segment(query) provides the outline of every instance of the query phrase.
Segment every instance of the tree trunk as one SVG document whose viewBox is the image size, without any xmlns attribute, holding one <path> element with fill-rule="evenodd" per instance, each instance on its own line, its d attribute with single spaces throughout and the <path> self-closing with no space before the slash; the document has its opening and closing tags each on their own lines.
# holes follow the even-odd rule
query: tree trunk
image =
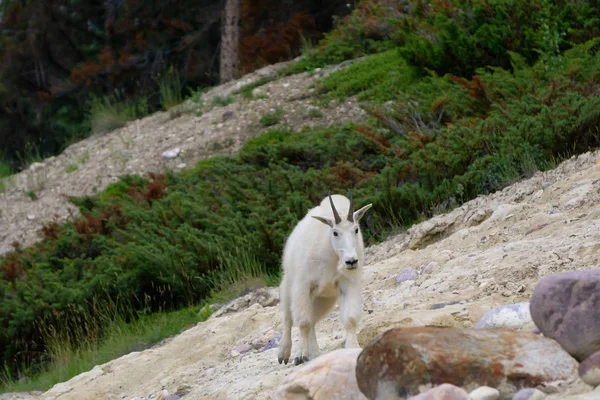
<svg viewBox="0 0 600 400">
<path fill-rule="evenodd" d="M 241 0 L 226 0 L 223 13 L 221 35 L 220 66 L 220 79 L 221 83 L 237 78 L 239 73 L 239 53 L 240 31 L 241 5 Z"/>
</svg>

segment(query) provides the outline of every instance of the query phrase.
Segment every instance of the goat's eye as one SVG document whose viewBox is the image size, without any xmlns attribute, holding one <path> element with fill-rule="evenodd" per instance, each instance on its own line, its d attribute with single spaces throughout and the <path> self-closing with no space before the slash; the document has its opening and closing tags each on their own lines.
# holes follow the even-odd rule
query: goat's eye
<svg viewBox="0 0 600 400">
<path fill-rule="evenodd" d="M 334 231 L 333 234 L 334 236 L 338 236 L 338 232 Z"/>
<path fill-rule="evenodd" d="M 358 234 L 359 229 L 357 227 L 355 230 L 355 234 Z"/>
</svg>

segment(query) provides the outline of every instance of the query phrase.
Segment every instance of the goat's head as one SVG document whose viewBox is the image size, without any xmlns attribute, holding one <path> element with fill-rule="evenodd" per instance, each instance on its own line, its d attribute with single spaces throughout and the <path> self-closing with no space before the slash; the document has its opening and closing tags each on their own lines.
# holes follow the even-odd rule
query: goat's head
<svg viewBox="0 0 600 400">
<path fill-rule="evenodd" d="M 343 221 L 336 209 L 330 194 L 329 195 L 330 204 L 333 212 L 334 219 L 321 216 L 312 216 L 317 220 L 331 227 L 331 243 L 334 250 L 339 257 L 341 262 L 341 267 L 350 270 L 356 269 L 359 265 L 359 261 L 357 252 L 357 248 L 362 237 L 360 231 L 359 221 L 364 215 L 367 210 L 373 205 L 369 204 L 354 212 L 352 195 L 349 190 L 349 197 L 350 203 L 348 212 L 346 217 Z"/>
</svg>

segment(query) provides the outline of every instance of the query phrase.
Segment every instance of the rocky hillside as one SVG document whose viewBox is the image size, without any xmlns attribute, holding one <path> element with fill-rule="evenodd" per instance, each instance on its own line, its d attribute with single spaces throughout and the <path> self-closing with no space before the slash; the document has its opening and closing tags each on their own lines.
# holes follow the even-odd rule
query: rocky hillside
<svg viewBox="0 0 600 400">
<path fill-rule="evenodd" d="M 176 109 L 131 122 L 123 128 L 104 135 L 97 135 L 69 147 L 60 155 L 32 164 L 30 168 L 10 178 L 4 191 L 0 190 L 0 255 L 10 250 L 16 241 L 24 248 L 39 239 L 37 233 L 44 224 L 53 220 L 62 221 L 79 212 L 69 201 L 67 197 L 92 195 L 99 192 L 123 174 L 145 175 L 149 172 L 161 172 L 165 170 L 179 170 L 211 155 L 236 153 L 246 139 L 261 133 L 267 128 L 260 121 L 264 115 L 278 111 L 280 118 L 276 124 L 296 127 L 335 124 L 342 122 L 363 120 L 365 113 L 352 98 L 341 104 L 331 103 L 326 107 L 319 107 L 313 104 L 314 83 L 337 66 L 309 74 L 303 73 L 275 80 L 277 73 L 290 63 L 282 63 L 266 67 L 235 81 L 213 88 L 196 101 L 188 100 Z M 240 95 L 237 91 L 249 85 L 257 85 L 250 98 Z"/>
<path fill-rule="evenodd" d="M 364 312 L 358 336 L 361 347 L 389 328 L 435 326 L 440 327 L 473 328 L 484 315 L 494 307 L 528 301 L 541 278 L 562 272 L 597 268 L 600 248 L 600 152 L 570 158 L 554 170 L 538 174 L 494 194 L 477 198 L 452 211 L 414 226 L 410 230 L 369 249 L 364 278 Z M 319 363 L 318 359 L 302 367 L 278 364 L 276 347 L 282 325 L 276 289 L 252 293 L 223 308 L 208 320 L 153 348 L 129 354 L 55 386 L 47 392 L 24 395 L 6 395 L 0 398 L 61 399 L 266 399 L 283 393 L 277 389 L 296 371 L 304 371 Z M 155 168 L 167 163 L 191 163 L 197 155 L 184 146 L 187 136 L 207 144 L 206 138 L 195 139 L 202 122 L 186 115 L 179 124 L 162 125 L 163 129 L 174 129 L 170 141 L 154 147 Z M 537 398 L 579 400 L 600 398 L 599 392 L 578 379 L 574 360 L 570 359 L 569 375 L 558 381 L 541 385 Z M 343 339 L 337 308 L 316 327 L 321 351 L 330 352 L 340 347 Z M 519 330 L 530 330 L 535 327 L 527 312 L 513 314 L 509 319 L 483 320 L 478 327 L 503 327 Z M 237 119 L 220 123 L 240 126 L 240 120 L 252 120 L 234 106 L 231 110 L 220 109 L 206 116 L 208 130 L 211 121 L 222 117 L 224 111 L 232 111 Z M 151 134 L 140 127 L 156 125 L 164 115 L 149 121 L 140 121 L 121 132 L 130 136 Z M 169 161 L 157 157 L 161 152 L 178 146 L 188 158 Z M 331 387 L 315 396 L 318 387 L 335 383 L 336 379 L 321 380 L 313 378 L 312 398 L 321 400 Z M 102 151 L 101 141 L 110 138 L 97 138 L 84 145 L 93 153 Z M 542 355 L 533 362 L 541 365 L 552 361 L 551 357 L 570 357 L 553 349 L 547 361 Z M 351 391 L 356 383 L 352 368 L 347 378 L 346 390 Z M 86 173 L 105 173 L 107 168 L 98 163 Z M 305 88 L 305 84 L 282 81 L 276 84 Z M 126 165 L 132 166 L 141 159 L 131 156 Z M 43 217 L 40 207 L 32 224 Z M 294 328 L 293 343 L 297 344 L 297 332 Z M 505 354 L 492 355 L 501 361 Z M 240 130 L 228 128 L 233 136 Z M 74 151 L 63 157 L 76 157 Z M 21 215 L 35 212 L 24 209 Z"/>
</svg>

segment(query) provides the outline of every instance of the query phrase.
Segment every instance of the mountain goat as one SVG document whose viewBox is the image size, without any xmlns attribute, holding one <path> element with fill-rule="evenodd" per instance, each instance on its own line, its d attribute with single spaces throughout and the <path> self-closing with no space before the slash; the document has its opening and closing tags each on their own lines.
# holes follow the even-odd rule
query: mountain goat
<svg viewBox="0 0 600 400">
<path fill-rule="evenodd" d="M 364 259 L 364 243 L 358 222 L 373 204 L 368 204 L 357 211 L 353 209 L 352 195 L 350 191 L 349 199 L 341 195 L 329 195 L 316 207 L 309 210 L 307 214 L 296 226 L 287 240 L 284 248 L 282 261 L 283 277 L 280 286 L 280 303 L 283 316 L 283 331 L 278 353 L 278 362 L 287 364 L 291 354 L 291 331 L 293 324 L 300 328 L 300 338 L 293 364 L 298 365 L 319 355 L 319 348 L 316 337 L 315 324 L 331 310 L 338 300 L 341 320 L 346 333 L 345 347 L 359 347 L 356 330 L 362 311 L 362 301 L 360 280 Z M 347 214 L 339 215 L 338 210 L 348 210 Z"/>
</svg>

